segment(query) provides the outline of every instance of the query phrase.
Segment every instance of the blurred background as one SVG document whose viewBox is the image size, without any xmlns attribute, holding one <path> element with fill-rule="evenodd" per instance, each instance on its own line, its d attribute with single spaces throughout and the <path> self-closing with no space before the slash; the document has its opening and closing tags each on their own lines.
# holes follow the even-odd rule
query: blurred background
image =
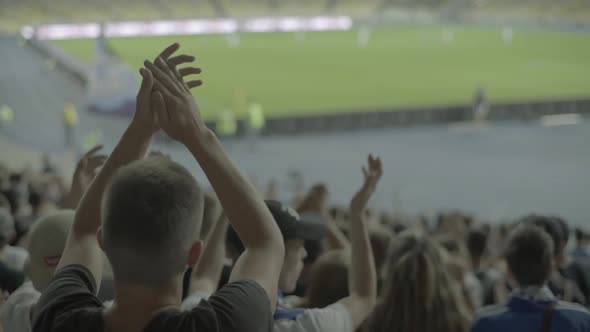
<svg viewBox="0 0 590 332">
<path fill-rule="evenodd" d="M 373 204 L 382 213 L 401 215 L 430 215 L 457 209 L 475 214 L 485 221 L 499 222 L 532 212 L 559 215 L 578 225 L 590 222 L 590 5 L 589 0 L 413 0 L 125 0 L 0 0 L 0 159 L 3 178 L 52 166 L 68 178 L 80 153 L 99 143 L 110 149 L 115 144 L 135 109 L 135 98 L 140 78 L 137 68 L 172 42 L 181 42 L 181 52 L 196 55 L 204 85 L 193 92 L 205 116 L 241 168 L 249 174 L 267 196 L 289 200 L 316 183 L 327 184 L 330 204 L 344 205 L 361 182 L 360 167 L 370 151 L 383 157 L 385 175 Z M 207 181 L 183 148 L 169 141 L 162 133 L 153 146 L 193 170 L 202 182 Z"/>
</svg>

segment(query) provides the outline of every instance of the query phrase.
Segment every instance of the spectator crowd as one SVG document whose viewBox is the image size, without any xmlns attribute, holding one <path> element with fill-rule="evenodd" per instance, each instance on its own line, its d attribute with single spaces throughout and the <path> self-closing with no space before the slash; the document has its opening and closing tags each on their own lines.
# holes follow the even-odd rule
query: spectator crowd
<svg viewBox="0 0 590 332">
<path fill-rule="evenodd" d="M 487 223 L 461 211 L 441 212 L 436 218 L 395 216 L 368 209 L 368 203 L 388 165 L 382 165 L 380 158 L 369 153 L 358 176 L 359 188 L 346 207 L 330 205 L 328 185 L 317 184 L 286 202 L 275 201 L 272 187 L 263 194 L 231 161 L 217 137 L 205 125 L 190 91 L 203 83 L 188 76 L 200 74 L 202 69 L 192 66 L 193 55 L 175 55 L 180 46 L 174 43 L 141 68 L 142 83 L 137 96 L 137 110 L 115 148 L 106 156 L 99 145 L 81 156 L 73 175 L 65 177 L 46 159 L 41 170 L 0 169 L 0 332 L 82 331 L 147 332 L 164 331 L 383 332 L 590 331 L 590 235 L 557 216 L 534 215 L 516 217 L 510 223 Z M 161 152 L 148 152 L 152 136 L 160 130 L 184 146 L 204 172 L 213 190 L 207 192 L 188 170 Z"/>
</svg>

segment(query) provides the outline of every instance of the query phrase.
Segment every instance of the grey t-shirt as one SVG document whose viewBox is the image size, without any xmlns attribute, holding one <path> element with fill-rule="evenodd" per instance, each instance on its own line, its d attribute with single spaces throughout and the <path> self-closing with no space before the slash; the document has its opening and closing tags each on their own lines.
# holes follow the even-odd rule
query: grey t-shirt
<svg viewBox="0 0 590 332">
<path fill-rule="evenodd" d="M 270 308 L 270 302 L 266 293 L 260 285 L 250 280 L 242 280 L 227 285 L 211 296 L 208 300 L 204 300 L 196 307 L 190 311 L 182 311 L 174 309 L 165 310 L 154 317 L 144 330 L 145 332 L 176 331 L 207 331 L 224 332 L 228 331 L 269 332 L 272 326 L 272 316 Z M 88 269 L 80 265 L 71 265 L 61 268 L 55 275 L 40 299 L 34 315 L 33 332 L 45 332 L 58 331 L 62 332 L 75 331 L 100 332 L 106 331 L 106 327 L 103 317 L 103 303 L 95 296 L 96 290 L 95 281 Z"/>
</svg>

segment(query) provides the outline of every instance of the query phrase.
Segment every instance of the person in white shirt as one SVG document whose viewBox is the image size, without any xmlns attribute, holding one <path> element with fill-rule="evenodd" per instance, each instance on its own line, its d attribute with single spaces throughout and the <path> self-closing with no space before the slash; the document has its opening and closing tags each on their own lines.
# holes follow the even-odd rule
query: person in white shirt
<svg viewBox="0 0 590 332">
<path fill-rule="evenodd" d="M 10 268 L 21 272 L 28 255 L 25 249 L 18 247 L 10 246 L 9 243 L 15 238 L 16 234 L 15 223 L 13 218 L 8 209 L 0 208 L 0 261 Z"/>
<path fill-rule="evenodd" d="M 295 210 L 276 201 L 267 201 L 267 205 L 273 216 L 283 236 L 285 243 L 285 259 L 279 282 L 279 297 L 274 317 L 273 332 L 354 332 L 372 311 L 376 303 L 377 291 L 377 278 L 373 255 L 369 239 L 368 226 L 363 217 L 366 204 L 374 191 L 382 173 L 381 159 L 368 156 L 368 168 L 363 168 L 365 179 L 363 185 L 353 198 L 350 205 L 351 214 L 350 237 L 350 256 L 349 283 L 348 296 L 323 308 L 293 308 L 281 294 L 292 292 L 295 288 L 303 267 L 303 260 L 306 256 L 304 240 L 320 240 L 327 232 L 326 226 L 320 223 L 302 221 Z M 191 294 L 183 303 L 183 309 L 189 309 L 197 305 L 200 301 L 216 289 L 220 270 L 216 273 L 193 275 L 192 283 L 196 282 L 202 287 L 191 287 Z M 236 238 L 229 229 L 228 239 Z M 206 268 L 197 266 L 195 272 Z M 205 248 L 209 247 L 209 240 Z"/>
<path fill-rule="evenodd" d="M 47 287 L 62 254 L 71 225 L 73 221 L 75 212 L 71 210 L 60 210 L 43 217 L 36 222 L 30 231 L 29 256 L 24 266 L 24 270 L 28 280 L 9 296 L 5 303 L 0 307 L 0 324 L 6 331 L 17 332 L 31 332 L 31 313 L 38 301 L 42 291 Z"/>
<path fill-rule="evenodd" d="M 32 312 L 42 293 L 48 285 L 60 260 L 75 214 L 74 210 L 85 191 L 92 181 L 99 167 L 103 166 L 106 156 L 99 153 L 103 146 L 98 145 L 92 148 L 79 159 L 72 178 L 72 184 L 69 192 L 62 204 L 63 209 L 54 211 L 44 215 L 34 223 L 28 235 L 28 250 L 22 249 L 26 254 L 22 267 L 28 280 L 14 292 L 10 296 L 0 308 L 0 327 L 12 332 L 28 332 L 32 330 Z"/>
</svg>

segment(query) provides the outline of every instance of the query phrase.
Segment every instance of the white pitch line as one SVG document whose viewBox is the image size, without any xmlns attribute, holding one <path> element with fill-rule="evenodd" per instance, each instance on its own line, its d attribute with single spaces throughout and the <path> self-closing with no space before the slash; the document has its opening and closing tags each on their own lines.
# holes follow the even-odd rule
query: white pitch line
<svg viewBox="0 0 590 332">
<path fill-rule="evenodd" d="M 541 126 L 546 127 L 562 126 L 571 125 L 576 125 L 581 123 L 582 119 L 581 115 L 577 113 L 567 113 L 569 114 L 549 115 L 543 116 L 540 118 Z"/>
</svg>

